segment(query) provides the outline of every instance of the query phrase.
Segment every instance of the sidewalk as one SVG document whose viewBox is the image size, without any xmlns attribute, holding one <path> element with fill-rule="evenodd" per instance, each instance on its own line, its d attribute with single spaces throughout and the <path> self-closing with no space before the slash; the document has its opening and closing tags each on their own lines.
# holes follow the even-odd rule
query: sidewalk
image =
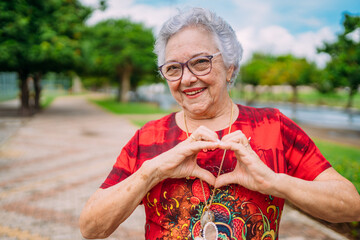
<svg viewBox="0 0 360 240">
<path fill-rule="evenodd" d="M 19 119 L 15 117 L 6 118 L 3 111 L 0 117 L 0 132 L 7 137 L 0 138 L 0 239 L 9 240 L 21 239 L 36 240 L 73 240 L 82 239 L 78 226 L 78 218 L 83 207 L 88 198 L 100 185 L 111 169 L 114 162 L 122 147 L 134 133 L 136 129 L 126 118 L 108 113 L 87 102 L 84 96 L 58 97 L 51 107 L 31 118 L 25 119 Z M 286 207 L 280 227 L 281 240 L 303 240 L 307 239 L 320 240 L 337 240 L 346 239 L 296 211 L 290 208 Z M 109 239 L 122 239 L 131 240 L 144 239 L 144 227 L 145 217 L 143 208 L 140 206 L 125 223 L 121 225 Z M 11 128 L 11 122 L 17 123 Z"/>
</svg>

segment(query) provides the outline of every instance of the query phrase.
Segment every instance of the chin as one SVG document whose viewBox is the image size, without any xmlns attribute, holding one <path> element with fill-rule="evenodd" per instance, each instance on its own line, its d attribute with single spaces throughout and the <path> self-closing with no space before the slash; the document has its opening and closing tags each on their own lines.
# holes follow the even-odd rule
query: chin
<svg viewBox="0 0 360 240">
<path fill-rule="evenodd" d="M 206 105 L 202 104 L 200 106 L 197 104 L 191 104 L 193 105 L 188 106 L 190 105 L 184 107 L 184 109 L 185 109 L 191 113 L 192 114 L 201 116 L 203 114 L 207 112 L 208 112 L 209 106 L 210 105 Z"/>
</svg>

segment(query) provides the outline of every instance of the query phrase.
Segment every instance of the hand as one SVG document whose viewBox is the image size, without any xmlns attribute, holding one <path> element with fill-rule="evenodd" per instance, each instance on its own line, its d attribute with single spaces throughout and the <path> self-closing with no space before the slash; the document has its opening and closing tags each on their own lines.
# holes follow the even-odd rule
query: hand
<svg viewBox="0 0 360 240">
<path fill-rule="evenodd" d="M 160 179 L 173 178 L 182 178 L 191 176 L 199 178 L 203 180 L 212 185 L 216 184 L 215 183 L 215 176 L 210 172 L 198 166 L 196 159 L 197 159 L 197 155 L 201 150 L 214 149 L 218 148 L 220 143 L 217 134 L 213 131 L 205 127 L 201 126 L 193 132 L 191 136 L 184 141 L 180 143 L 176 146 L 168 151 L 160 155 L 154 159 L 158 167 L 158 174 Z"/>
<path fill-rule="evenodd" d="M 237 164 L 234 171 L 224 174 L 220 175 L 216 180 L 215 188 L 234 183 L 241 185 L 251 190 L 260 192 L 264 194 L 271 194 L 276 178 L 277 174 L 271 170 L 268 166 L 266 166 L 258 156 L 252 149 L 245 135 L 239 130 L 224 136 L 219 147 L 223 149 L 233 150 L 237 159 Z"/>
</svg>

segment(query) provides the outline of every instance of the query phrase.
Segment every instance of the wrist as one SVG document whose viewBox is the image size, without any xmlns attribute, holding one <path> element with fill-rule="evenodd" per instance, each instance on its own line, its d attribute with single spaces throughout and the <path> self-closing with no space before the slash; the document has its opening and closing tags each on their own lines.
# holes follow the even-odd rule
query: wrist
<svg viewBox="0 0 360 240">
<path fill-rule="evenodd" d="M 159 168 L 155 159 L 151 159 L 153 160 L 148 160 L 143 163 L 141 167 L 140 178 L 145 181 L 147 181 L 151 189 L 153 187 L 163 180 L 164 180 L 161 176 Z"/>
<path fill-rule="evenodd" d="M 289 176 L 283 173 L 276 173 L 275 175 L 275 179 L 273 183 L 272 193 L 271 195 L 281 198 L 286 199 L 289 192 L 288 186 L 290 185 L 289 180 Z"/>
</svg>

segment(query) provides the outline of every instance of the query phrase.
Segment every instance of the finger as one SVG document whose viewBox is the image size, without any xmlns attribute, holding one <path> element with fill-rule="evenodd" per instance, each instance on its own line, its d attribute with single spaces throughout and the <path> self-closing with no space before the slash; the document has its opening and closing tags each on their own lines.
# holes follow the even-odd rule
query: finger
<svg viewBox="0 0 360 240">
<path fill-rule="evenodd" d="M 207 170 L 204 169 L 198 166 L 196 166 L 193 171 L 191 175 L 198 178 L 203 180 L 205 181 L 209 184 L 213 186 L 215 185 L 216 178 L 215 177 L 212 173 Z"/>
<path fill-rule="evenodd" d="M 213 142 L 207 141 L 197 141 L 195 142 L 191 142 L 191 143 L 187 145 L 187 149 L 191 152 L 187 152 L 187 154 L 185 155 L 189 156 L 197 153 L 204 149 L 214 149 L 219 148 L 220 141 Z"/>
<path fill-rule="evenodd" d="M 191 137 L 193 140 L 200 141 L 211 141 L 215 142 L 219 141 L 218 135 L 213 131 L 203 126 L 201 126 L 195 130 L 191 135 Z"/>
<path fill-rule="evenodd" d="M 225 141 L 227 142 L 221 141 L 219 144 L 219 148 L 222 149 L 231 150 L 242 155 L 246 153 L 246 147 L 242 144 L 236 142 L 230 141 Z"/>
<path fill-rule="evenodd" d="M 226 173 L 221 175 L 217 177 L 214 186 L 215 188 L 219 188 L 223 186 L 225 186 L 231 184 L 239 184 L 235 181 L 236 179 L 236 177 L 235 177 L 233 172 L 229 172 L 231 173 Z"/>
<path fill-rule="evenodd" d="M 248 138 L 247 139 L 245 144 L 242 144 L 246 147 L 249 147 L 249 145 L 251 149 L 250 143 L 251 139 L 251 137 L 250 137 Z"/>
<path fill-rule="evenodd" d="M 250 146 L 245 146 L 242 144 L 231 142 L 222 142 L 219 144 L 219 148 L 225 150 L 225 149 L 234 151 L 235 154 L 239 162 L 241 162 L 245 164 L 246 165 L 251 164 L 251 163 L 254 159 L 254 157 L 258 158 L 257 154 L 252 150 Z"/>
<path fill-rule="evenodd" d="M 234 132 L 224 136 L 221 140 L 221 141 L 226 142 L 232 142 L 244 144 L 247 144 L 248 142 L 246 135 L 240 130 L 238 130 Z"/>
</svg>

